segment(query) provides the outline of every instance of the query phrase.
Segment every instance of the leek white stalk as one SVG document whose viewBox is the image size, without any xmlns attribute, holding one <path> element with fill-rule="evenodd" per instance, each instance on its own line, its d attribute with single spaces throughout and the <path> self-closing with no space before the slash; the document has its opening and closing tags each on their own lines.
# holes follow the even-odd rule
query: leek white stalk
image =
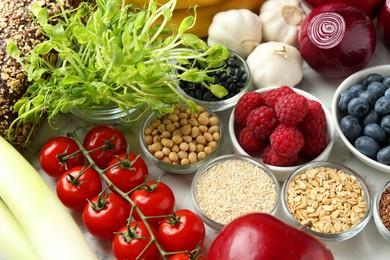
<svg viewBox="0 0 390 260">
<path fill-rule="evenodd" d="M 7 207 L 4 202 L 0 198 L 0 221 L 1 225 L 0 234 L 0 259 L 4 259 L 23 260 L 27 259 L 32 260 L 38 260 L 39 258 L 35 251 L 33 246 L 21 227 Z"/>
<path fill-rule="evenodd" d="M 78 226 L 67 209 L 63 206 L 54 192 L 29 162 L 12 146 L 3 138 L 0 136 L 0 196 L 17 220 L 34 247 L 40 259 L 45 260 L 59 259 L 74 260 L 84 260 L 97 259 L 96 255 Z"/>
</svg>

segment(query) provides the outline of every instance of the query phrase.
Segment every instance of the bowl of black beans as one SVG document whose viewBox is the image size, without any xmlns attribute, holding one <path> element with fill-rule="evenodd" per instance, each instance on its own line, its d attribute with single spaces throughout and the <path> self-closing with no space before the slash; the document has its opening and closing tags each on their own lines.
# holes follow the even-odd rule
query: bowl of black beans
<svg viewBox="0 0 390 260">
<path fill-rule="evenodd" d="M 245 60 L 236 53 L 230 50 L 231 56 L 225 61 L 225 65 L 207 74 L 215 80 L 211 84 L 218 84 L 227 90 L 227 94 L 222 97 L 215 96 L 209 88 L 199 83 L 196 83 L 184 81 L 179 82 L 179 90 L 185 97 L 194 101 L 198 104 L 209 109 L 214 112 L 222 111 L 227 109 L 233 107 L 241 96 L 252 88 L 252 78 L 249 69 Z M 201 69 L 201 65 L 197 63 L 195 66 L 199 66 Z M 187 66 L 194 66 L 192 63 Z"/>
</svg>

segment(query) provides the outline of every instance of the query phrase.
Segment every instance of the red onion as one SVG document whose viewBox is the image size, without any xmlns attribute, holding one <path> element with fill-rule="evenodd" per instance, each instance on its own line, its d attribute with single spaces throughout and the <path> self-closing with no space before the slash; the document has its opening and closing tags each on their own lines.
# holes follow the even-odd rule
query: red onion
<svg viewBox="0 0 390 260">
<path fill-rule="evenodd" d="M 376 34 L 373 22 L 363 11 L 349 4 L 341 2 L 331 2 L 315 8 L 310 12 L 301 25 L 301 30 L 298 36 L 298 46 L 303 58 L 307 62 L 310 67 L 322 75 L 329 78 L 344 78 L 365 67 L 369 62 L 375 50 L 376 44 Z"/>
<path fill-rule="evenodd" d="M 384 0 L 338 0 L 338 2 L 346 2 L 351 4 L 357 7 L 362 9 L 366 14 L 372 18 L 375 18 Z M 329 2 L 329 0 L 303 0 L 310 8 L 314 8 L 321 5 Z"/>
<path fill-rule="evenodd" d="M 390 0 L 386 0 L 380 11 L 378 15 L 377 22 L 377 30 L 379 37 L 382 41 L 388 50 L 390 50 Z"/>
</svg>

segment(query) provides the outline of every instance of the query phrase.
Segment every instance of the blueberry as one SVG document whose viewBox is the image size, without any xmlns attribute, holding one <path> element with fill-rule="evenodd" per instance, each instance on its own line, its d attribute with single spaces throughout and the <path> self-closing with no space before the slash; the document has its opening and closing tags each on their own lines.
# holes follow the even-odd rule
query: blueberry
<svg viewBox="0 0 390 260">
<path fill-rule="evenodd" d="M 353 98 L 348 104 L 348 113 L 359 118 L 365 116 L 370 109 L 370 105 L 369 105 L 368 101 L 360 97 L 355 97 L 357 98 Z"/>
<path fill-rule="evenodd" d="M 356 93 L 356 95 L 358 95 L 364 91 L 366 90 L 366 86 L 365 86 L 361 84 L 355 84 L 351 86 L 348 90 Z"/>
<path fill-rule="evenodd" d="M 369 124 L 364 127 L 364 135 L 370 137 L 376 141 L 378 143 L 380 143 L 384 141 L 386 137 L 386 133 L 384 129 L 380 126 L 378 124 L 372 123 L 373 124 Z"/>
<path fill-rule="evenodd" d="M 363 85 L 368 86 L 370 83 L 378 81 L 376 82 L 382 82 L 383 80 L 383 76 L 380 76 L 382 75 L 376 73 L 372 73 L 367 76 L 366 77 L 363 81 Z"/>
<path fill-rule="evenodd" d="M 379 145 L 378 144 L 375 140 L 370 137 L 366 136 L 362 136 L 358 138 L 357 138 L 354 144 L 355 148 L 360 152 L 370 158 L 375 159 L 376 159 L 377 154 L 380 149 Z"/>
<path fill-rule="evenodd" d="M 369 105 L 372 107 L 374 107 L 375 103 L 382 95 L 378 92 L 366 90 L 366 91 L 363 92 L 358 96 L 368 101 Z"/>
<path fill-rule="evenodd" d="M 367 91 L 371 91 L 375 93 L 379 96 L 383 96 L 385 92 L 388 88 L 387 86 L 380 82 L 373 82 L 367 86 Z"/>
<path fill-rule="evenodd" d="M 379 98 L 375 104 L 375 111 L 380 115 L 385 115 L 390 114 L 390 97 L 387 96 L 383 96 Z"/>
<path fill-rule="evenodd" d="M 347 112 L 348 108 L 348 104 L 353 98 L 357 97 L 357 92 L 353 91 L 352 91 L 349 89 L 340 94 L 340 99 L 339 97 L 338 105 L 339 109 L 343 112 Z"/>
<path fill-rule="evenodd" d="M 383 117 L 382 117 L 380 125 L 383 129 L 384 127 L 384 129 L 389 136 L 390 134 L 390 114 L 387 115 Z"/>
<path fill-rule="evenodd" d="M 380 118 L 376 111 L 374 109 L 370 109 L 368 113 L 366 115 L 361 121 L 363 126 L 374 123 L 378 123 Z"/>
<path fill-rule="evenodd" d="M 346 115 L 348 116 L 343 117 L 340 122 L 340 128 L 343 133 L 346 137 L 351 143 L 354 143 L 357 138 L 363 135 L 363 128 L 357 118 L 351 115 Z"/>
<path fill-rule="evenodd" d="M 389 165 L 390 165 L 390 145 L 379 150 L 377 154 L 377 161 L 384 164 Z"/>
<path fill-rule="evenodd" d="M 389 97 L 390 95 L 390 88 L 389 88 L 385 91 L 384 96 L 385 96 Z"/>
<path fill-rule="evenodd" d="M 386 76 L 386 78 L 385 76 L 383 80 L 382 83 L 388 87 L 390 87 L 390 76 Z"/>
</svg>

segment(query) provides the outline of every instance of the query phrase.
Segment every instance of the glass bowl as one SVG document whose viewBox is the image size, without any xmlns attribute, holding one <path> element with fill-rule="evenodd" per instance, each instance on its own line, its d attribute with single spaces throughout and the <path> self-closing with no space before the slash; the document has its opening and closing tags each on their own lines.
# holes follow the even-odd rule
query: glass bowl
<svg viewBox="0 0 390 260">
<path fill-rule="evenodd" d="M 251 157 L 240 155 L 232 155 L 231 154 L 217 157 L 204 164 L 197 172 L 191 184 L 191 192 L 195 210 L 206 224 L 217 230 L 221 230 L 228 222 L 237 217 L 250 212 L 263 212 L 275 215 L 279 204 L 280 188 L 277 180 L 270 169 L 265 165 Z"/>
<path fill-rule="evenodd" d="M 388 220 L 387 220 L 390 224 L 390 205 L 389 201 L 390 195 L 390 181 L 387 181 L 379 190 L 377 194 L 375 196 L 373 204 L 373 216 L 375 224 L 380 234 L 390 243 L 390 230 L 385 225 L 382 219 L 380 211 L 386 211 L 388 215 Z M 384 197 L 383 201 L 382 199 L 382 195 L 387 197 L 386 202 Z"/>
<path fill-rule="evenodd" d="M 317 101 L 321 104 L 326 117 L 326 125 L 327 145 L 325 149 L 315 158 L 311 161 L 326 161 L 330 157 L 331 153 L 335 140 L 335 131 L 333 119 L 331 114 L 329 110 L 324 103 L 317 98 L 311 94 L 303 90 L 297 88 L 293 88 L 294 91 L 299 94 L 302 95 L 308 99 Z M 232 146 L 235 153 L 243 155 L 250 156 L 240 145 L 238 139 L 238 135 L 241 128 L 235 123 L 234 114 L 234 109 L 233 109 L 230 116 L 228 124 L 229 132 L 229 136 L 232 143 Z M 287 179 L 290 174 L 308 161 L 300 160 L 298 165 L 292 166 L 276 166 L 267 164 L 267 165 L 275 175 L 279 181 L 283 181 Z M 272 86 L 254 90 L 259 93 L 263 93 L 273 89 L 278 88 L 278 86 Z M 256 155 L 254 158 L 262 161 L 261 155 Z"/>
<path fill-rule="evenodd" d="M 131 121 L 139 117 L 139 110 L 135 108 L 131 109 L 127 112 L 123 111 L 123 110 L 116 106 L 103 107 L 95 106 L 97 107 L 85 108 L 73 107 L 70 112 L 76 116 L 87 122 L 97 124 L 108 124 L 110 125 L 122 123 L 126 121 Z"/>
<path fill-rule="evenodd" d="M 341 111 L 338 105 L 340 98 L 341 94 L 355 84 L 362 83 L 365 78 L 369 75 L 373 73 L 378 74 L 384 76 L 382 77 L 390 76 L 390 65 L 380 65 L 368 68 L 367 68 L 353 74 L 344 80 L 337 88 L 332 100 L 332 112 L 336 131 L 340 137 L 342 141 L 353 155 L 357 157 L 361 161 L 365 164 L 375 169 L 385 173 L 390 173 L 390 166 L 380 162 L 365 155 L 357 149 L 355 148 L 354 144 L 349 141 L 346 136 L 341 129 L 340 124 L 341 120 L 346 114 Z M 390 138 L 387 132 L 386 138 Z M 378 123 L 380 126 L 381 122 Z"/>
<path fill-rule="evenodd" d="M 139 133 L 140 144 L 143 152 L 148 160 L 161 169 L 168 173 L 185 174 L 196 172 L 199 168 L 217 155 L 222 144 L 224 135 L 222 122 L 217 115 L 208 109 L 198 105 L 199 113 L 196 114 L 191 112 L 187 105 L 177 105 L 174 112 L 161 118 L 157 118 L 154 113 L 150 113 L 145 120 Z M 185 112 L 180 112 L 181 109 L 185 110 Z"/>
<path fill-rule="evenodd" d="M 349 239 L 358 234 L 366 225 L 369 221 L 371 216 L 371 196 L 366 184 L 357 172 L 347 167 L 336 163 L 321 161 L 316 161 L 305 164 L 294 172 L 284 183 L 282 187 L 281 196 L 282 209 L 287 217 L 288 222 L 297 227 L 325 241 L 340 241 Z"/>
<path fill-rule="evenodd" d="M 240 92 L 233 96 L 229 98 L 215 101 L 207 101 L 195 98 L 187 93 L 179 86 L 178 91 L 186 98 L 192 100 L 196 103 L 211 110 L 211 111 L 216 112 L 227 110 L 235 105 L 240 97 L 246 92 L 252 89 L 252 78 L 251 73 L 247 64 L 245 60 L 241 56 L 231 50 L 230 52 L 237 61 L 237 64 L 245 69 L 246 78 L 242 88 Z"/>
</svg>

